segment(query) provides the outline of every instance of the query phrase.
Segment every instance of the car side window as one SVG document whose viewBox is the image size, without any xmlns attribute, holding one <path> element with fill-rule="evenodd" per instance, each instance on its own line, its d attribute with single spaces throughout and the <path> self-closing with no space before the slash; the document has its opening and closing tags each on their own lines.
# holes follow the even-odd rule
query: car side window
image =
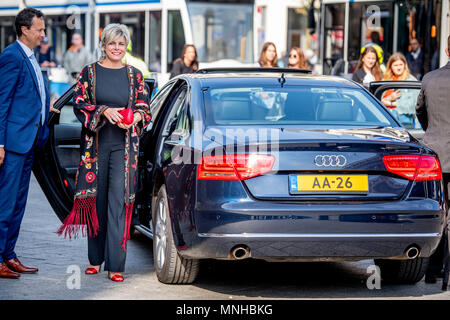
<svg viewBox="0 0 450 320">
<path fill-rule="evenodd" d="M 381 101 L 396 119 L 407 129 L 422 130 L 422 128 L 417 118 L 415 108 L 417 102 L 417 98 L 420 92 L 420 88 L 396 88 L 394 87 L 383 91 L 381 95 Z"/>
<path fill-rule="evenodd" d="M 168 136 L 169 136 L 179 127 L 180 119 L 183 118 L 183 112 L 182 112 L 185 102 L 187 94 L 187 86 L 183 84 L 176 90 L 172 91 L 172 94 L 168 97 L 167 101 L 168 105 L 167 107 L 169 111 L 165 120 L 163 133 Z"/>
<path fill-rule="evenodd" d="M 186 98 L 180 109 L 180 115 L 177 122 L 175 131 L 179 133 L 181 135 L 186 135 L 190 128 L 189 121 L 189 119 L 187 109 L 187 105 Z"/>
<path fill-rule="evenodd" d="M 156 118 L 160 111 L 170 92 L 171 92 L 175 82 L 172 82 L 163 87 L 156 95 L 151 102 L 149 108 L 150 106 L 150 110 L 152 117 L 152 118 Z"/>
</svg>

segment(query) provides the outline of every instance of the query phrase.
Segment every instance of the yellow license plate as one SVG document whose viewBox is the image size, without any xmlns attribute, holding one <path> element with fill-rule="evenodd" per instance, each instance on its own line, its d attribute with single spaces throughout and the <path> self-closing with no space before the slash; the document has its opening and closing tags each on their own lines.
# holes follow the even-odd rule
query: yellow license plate
<svg viewBox="0 0 450 320">
<path fill-rule="evenodd" d="M 292 193 L 331 193 L 367 193 L 369 189 L 368 186 L 368 175 L 306 175 L 289 175 L 290 183 L 290 189 Z"/>
</svg>

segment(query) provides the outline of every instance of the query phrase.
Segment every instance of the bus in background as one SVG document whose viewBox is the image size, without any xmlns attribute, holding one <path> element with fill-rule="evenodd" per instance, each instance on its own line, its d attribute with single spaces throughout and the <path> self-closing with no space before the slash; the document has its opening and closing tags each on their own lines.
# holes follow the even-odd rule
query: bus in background
<svg viewBox="0 0 450 320">
<path fill-rule="evenodd" d="M 91 48 L 92 19 L 89 13 L 92 9 L 91 4 L 92 0 L 2 0 L 0 4 L 0 52 L 4 50 L 7 46 L 16 40 L 16 36 L 14 26 L 14 21 L 15 17 L 19 11 L 27 7 L 32 7 L 42 11 L 45 15 L 46 33 L 50 46 L 54 52 L 57 64 L 57 68 L 52 68 L 47 70 L 48 77 L 50 81 L 50 92 L 53 97 L 59 96 L 68 89 L 68 76 L 63 67 L 62 64 L 64 54 L 71 44 L 72 33 L 77 32 L 81 34 L 88 49 Z"/>
<path fill-rule="evenodd" d="M 211 67 L 240 66 L 253 65 L 255 57 L 253 40 L 253 0 L 237 0 L 208 1 L 194 0 L 129 0 L 97 0 L 95 7 L 95 34 L 99 35 L 104 27 L 110 23 L 122 23 L 129 27 L 134 55 L 144 60 L 152 72 L 156 73 L 159 86 L 168 81 L 173 61 L 180 56 L 184 44 L 194 44 L 197 50 L 200 68 Z"/>
<path fill-rule="evenodd" d="M 199 67 L 253 66 L 256 58 L 255 51 L 253 25 L 254 0 L 220 0 L 214 1 L 196 0 L 27 0 L 2 0 L 0 4 L 0 52 L 10 43 L 16 39 L 13 27 L 15 15 L 22 9 L 28 6 L 41 10 L 45 14 L 47 35 L 56 53 L 56 57 L 60 63 L 66 50 L 70 46 L 72 34 L 77 32 L 82 34 L 86 48 L 94 54 L 99 52 L 98 47 L 99 37 L 103 28 L 110 23 L 121 23 L 127 25 L 130 31 L 132 44 L 132 54 L 145 62 L 158 81 L 159 85 L 163 85 L 169 78 L 173 61 L 180 56 L 183 44 L 195 44 L 198 53 Z"/>
<path fill-rule="evenodd" d="M 14 25 L 14 20 L 15 16 L 19 10 L 20 4 L 18 0 L 2 0 L 0 3 L 0 53 L 5 48 L 16 40 Z"/>
<path fill-rule="evenodd" d="M 378 44 L 383 48 L 383 59 L 385 64 L 392 53 L 401 52 L 406 55 L 410 48 L 410 39 L 417 38 L 423 52 L 423 74 L 447 64 L 448 59 L 445 53 L 446 43 L 450 28 L 449 15 L 449 6 L 450 0 L 396 0 L 392 1 L 384 0 L 375 1 L 357 0 L 323 0 L 321 5 L 320 42 L 320 59 L 322 66 L 323 74 L 342 75 L 349 78 L 354 71 L 363 46 L 373 42 L 371 38 L 372 33 L 378 36 Z"/>
</svg>

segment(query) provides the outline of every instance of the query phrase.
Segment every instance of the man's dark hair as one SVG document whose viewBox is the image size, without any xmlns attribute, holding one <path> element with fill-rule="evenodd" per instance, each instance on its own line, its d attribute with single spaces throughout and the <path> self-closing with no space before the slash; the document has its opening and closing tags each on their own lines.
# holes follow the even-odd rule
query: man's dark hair
<svg viewBox="0 0 450 320">
<path fill-rule="evenodd" d="M 33 18 L 35 17 L 39 18 L 43 18 L 44 14 L 39 10 L 32 8 L 25 8 L 18 13 L 15 19 L 15 28 L 17 36 L 19 37 L 23 34 L 22 33 L 21 27 L 24 26 L 28 28 L 28 29 L 31 27 Z"/>
</svg>

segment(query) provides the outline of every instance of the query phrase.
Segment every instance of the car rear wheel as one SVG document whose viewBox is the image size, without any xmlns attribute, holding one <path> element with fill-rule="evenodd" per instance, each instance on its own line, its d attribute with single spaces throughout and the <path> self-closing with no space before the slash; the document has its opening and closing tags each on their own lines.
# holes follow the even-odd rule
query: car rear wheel
<svg viewBox="0 0 450 320">
<path fill-rule="evenodd" d="M 164 184 L 160 189 L 157 196 L 153 217 L 153 228 L 154 232 L 153 245 L 153 252 L 155 269 L 159 281 L 168 284 L 183 284 L 192 283 L 197 277 L 199 269 L 199 260 L 195 259 L 187 259 L 180 256 L 175 246 L 173 238 L 167 195 Z"/>
<path fill-rule="evenodd" d="M 384 281 L 392 283 L 414 284 L 421 280 L 425 274 L 426 270 L 428 266 L 429 258 L 414 258 L 416 259 L 404 260 L 375 260 L 375 264 L 380 267 L 381 276 Z"/>
</svg>

